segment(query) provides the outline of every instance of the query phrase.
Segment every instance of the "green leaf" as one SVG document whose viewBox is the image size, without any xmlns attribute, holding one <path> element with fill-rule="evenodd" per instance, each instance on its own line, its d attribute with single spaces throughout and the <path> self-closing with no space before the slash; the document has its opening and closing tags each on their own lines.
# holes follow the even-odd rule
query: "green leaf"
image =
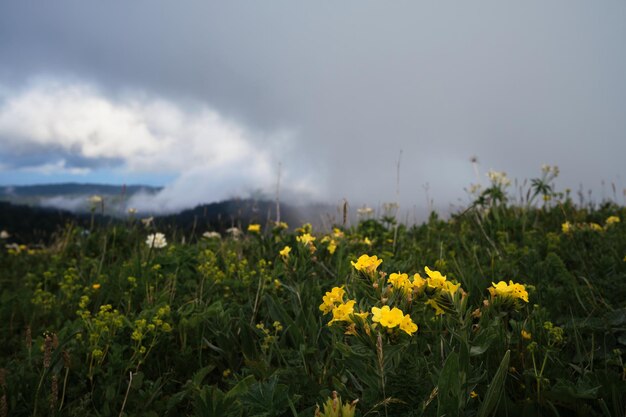
<svg viewBox="0 0 626 417">
<path fill-rule="evenodd" d="M 438 380 L 438 408 L 437 415 L 458 416 L 460 412 L 461 404 L 460 400 L 461 390 L 461 386 L 459 376 L 459 356 L 457 352 L 453 352 L 448 355 Z"/>
<path fill-rule="evenodd" d="M 507 350 L 487 390 L 483 403 L 482 403 L 478 413 L 478 417 L 486 417 L 494 411 L 498 404 L 503 390 L 505 380 L 507 375 L 510 358 L 510 350 Z"/>
</svg>

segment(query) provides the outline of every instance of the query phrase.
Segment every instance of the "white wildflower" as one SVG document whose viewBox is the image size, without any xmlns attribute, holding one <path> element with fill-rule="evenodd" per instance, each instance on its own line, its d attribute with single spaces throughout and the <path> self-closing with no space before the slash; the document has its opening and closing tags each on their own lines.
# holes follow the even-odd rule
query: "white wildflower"
<svg viewBox="0 0 626 417">
<path fill-rule="evenodd" d="M 372 215 L 374 211 L 372 208 L 365 206 L 364 207 L 357 209 L 357 215 L 360 217 L 368 217 Z"/>
<path fill-rule="evenodd" d="M 509 186 L 511 183 L 510 179 L 508 178 L 506 173 L 505 172 L 501 172 L 490 170 L 487 174 L 488 177 L 492 184 L 492 185 L 503 188 Z"/>
<path fill-rule="evenodd" d="M 104 201 L 103 200 L 102 196 L 98 195 L 91 195 L 88 200 L 93 206 L 100 204 Z"/>
<path fill-rule="evenodd" d="M 162 248 L 168 245 L 164 234 L 160 233 L 157 233 L 148 235 L 146 240 L 146 244 L 150 247 L 157 248 Z"/>
<path fill-rule="evenodd" d="M 209 239 L 221 239 L 221 236 L 219 232 L 213 231 L 208 231 L 203 233 L 203 237 Z"/>
<path fill-rule="evenodd" d="M 141 221 L 146 228 L 150 226 L 153 222 L 154 221 L 154 217 L 152 216 L 150 217 L 141 219 Z"/>
<path fill-rule="evenodd" d="M 234 238 L 236 239 L 237 238 L 242 234 L 242 232 L 239 228 L 235 227 L 232 227 L 226 230 L 226 232 Z"/>
</svg>

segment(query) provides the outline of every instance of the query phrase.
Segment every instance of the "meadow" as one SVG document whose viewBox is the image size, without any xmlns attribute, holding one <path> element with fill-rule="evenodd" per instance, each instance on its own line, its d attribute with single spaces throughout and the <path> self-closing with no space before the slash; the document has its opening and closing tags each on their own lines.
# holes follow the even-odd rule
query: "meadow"
<svg viewBox="0 0 626 417">
<path fill-rule="evenodd" d="M 574 202 L 571 192 L 554 190 L 555 169 L 548 167 L 522 190 L 514 189 L 504 175 L 494 173 L 487 188 L 472 190 L 473 203 L 445 220 L 433 213 L 427 222 L 412 227 L 399 223 L 391 208 L 380 216 L 363 209 L 356 225 L 341 221 L 329 230 L 315 230 L 309 225 L 288 225 L 281 222 L 255 222 L 225 231 L 192 235 L 159 234 L 159 224 L 140 221 L 131 214 L 124 224 L 85 227 L 69 224 L 62 228 L 53 243 L 44 247 L 11 244 L 9 236 L 0 252 L 0 416 L 413 416 L 626 416 L 626 208 L 608 200 L 599 204 Z"/>
</svg>

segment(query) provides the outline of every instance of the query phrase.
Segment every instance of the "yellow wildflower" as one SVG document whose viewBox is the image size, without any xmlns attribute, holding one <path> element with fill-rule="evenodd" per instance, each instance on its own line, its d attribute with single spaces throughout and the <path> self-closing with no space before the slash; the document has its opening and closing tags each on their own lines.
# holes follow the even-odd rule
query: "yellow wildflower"
<svg viewBox="0 0 626 417">
<path fill-rule="evenodd" d="M 326 292 L 325 296 L 323 296 L 323 303 L 319 307 L 320 310 L 326 314 L 330 312 L 335 306 L 335 303 L 341 303 L 345 294 L 345 290 L 341 287 L 334 287 L 330 292 Z"/>
<path fill-rule="evenodd" d="M 492 282 L 492 286 L 488 290 L 492 296 L 501 296 L 514 298 L 518 298 L 528 303 L 528 293 L 525 288 L 526 287 L 522 284 L 515 283 L 510 280 L 508 285 L 505 281 L 499 281 L 497 284 Z"/>
<path fill-rule="evenodd" d="M 571 223 L 567 221 L 563 223 L 561 227 L 562 228 L 562 232 L 566 234 L 570 233 L 573 231 L 573 227 Z"/>
<path fill-rule="evenodd" d="M 438 271 L 431 271 L 426 265 L 425 270 L 428 276 L 427 281 L 429 287 L 434 288 L 438 288 L 443 289 L 445 285 L 446 280 L 446 276 L 444 276 Z"/>
<path fill-rule="evenodd" d="M 354 306 L 356 302 L 355 300 L 350 300 L 345 303 L 343 303 L 337 306 L 332 310 L 333 318 L 328 324 L 329 326 L 333 323 L 337 321 L 346 321 L 351 322 L 350 316 L 354 311 Z"/>
<path fill-rule="evenodd" d="M 296 240 L 301 243 L 305 246 L 308 246 L 312 244 L 316 239 L 316 238 L 308 233 L 304 233 L 303 235 L 297 237 Z"/>
<path fill-rule="evenodd" d="M 620 222 L 620 218 L 617 216 L 611 216 L 607 218 L 605 222 L 607 226 Z"/>
<path fill-rule="evenodd" d="M 333 228 L 333 235 L 334 237 L 339 239 L 344 237 L 344 233 L 338 228 Z"/>
<path fill-rule="evenodd" d="M 379 265 L 382 263 L 382 259 L 378 259 L 376 255 L 370 257 L 369 255 L 365 254 L 359 257 L 356 263 L 353 261 L 351 261 L 352 266 L 358 271 L 370 274 L 370 275 L 374 274 Z"/>
<path fill-rule="evenodd" d="M 426 284 L 427 283 L 425 279 L 421 277 L 419 273 L 415 273 L 413 277 L 413 282 L 412 284 L 414 288 L 419 288 L 417 289 L 424 287 Z"/>
<path fill-rule="evenodd" d="M 402 320 L 400 324 L 400 329 L 405 332 L 409 335 L 411 335 L 417 331 L 418 330 L 418 326 L 413 322 L 409 314 L 406 314 Z"/>
<path fill-rule="evenodd" d="M 372 320 L 379 323 L 383 326 L 389 328 L 393 328 L 401 324 L 404 317 L 402 310 L 401 310 L 396 307 L 390 310 L 389 306 L 383 306 L 382 308 L 374 307 L 371 309 L 373 316 Z"/>
<path fill-rule="evenodd" d="M 435 311 L 435 315 L 441 315 L 445 313 L 445 312 L 439 304 L 433 299 L 430 299 L 426 301 L 425 304 L 431 306 Z"/>
<path fill-rule="evenodd" d="M 522 329 L 521 332 L 521 337 L 526 340 L 531 340 L 532 336 L 531 333 L 526 331 L 527 330 Z"/>
<path fill-rule="evenodd" d="M 297 234 L 298 233 L 305 234 L 310 234 L 312 231 L 312 225 L 309 223 L 305 223 L 300 227 L 296 229 Z"/>
<path fill-rule="evenodd" d="M 603 231 L 603 228 L 597 223 L 590 223 L 589 226 L 593 231 Z"/>
<path fill-rule="evenodd" d="M 92 286 L 92 287 L 94 290 L 98 290 L 101 286 L 102 285 L 98 283 L 94 283 Z"/>
<path fill-rule="evenodd" d="M 412 291 L 412 285 L 408 277 L 408 274 L 404 273 L 403 274 L 399 273 L 391 273 L 387 281 L 392 284 L 394 288 L 399 290 L 403 290 L 406 295 Z"/>
<path fill-rule="evenodd" d="M 282 259 L 288 259 L 291 251 L 291 247 L 287 246 L 286 246 L 281 250 L 279 252 L 280 256 L 284 258 Z"/>
<path fill-rule="evenodd" d="M 276 222 L 274 227 L 277 229 L 282 230 L 284 230 L 288 228 L 288 224 L 285 222 Z"/>
<path fill-rule="evenodd" d="M 334 239 L 330 239 L 330 241 L 327 247 L 328 252 L 332 255 L 336 251 L 337 245 L 336 241 Z"/>
<path fill-rule="evenodd" d="M 478 395 L 475 391 L 471 391 L 470 393 L 470 397 L 473 399 L 477 398 L 478 396 Z"/>
<path fill-rule="evenodd" d="M 261 225 L 259 224 L 250 224 L 248 227 L 248 232 L 253 233 L 260 233 L 261 229 Z"/>
<path fill-rule="evenodd" d="M 447 291 L 452 297 L 460 287 L 461 285 L 460 283 L 456 284 L 453 284 L 453 283 L 449 281 L 445 281 L 443 286 L 442 289 L 442 290 Z"/>
<path fill-rule="evenodd" d="M 372 241 L 367 237 L 365 237 L 363 241 L 364 244 L 370 246 L 372 245 Z"/>
</svg>

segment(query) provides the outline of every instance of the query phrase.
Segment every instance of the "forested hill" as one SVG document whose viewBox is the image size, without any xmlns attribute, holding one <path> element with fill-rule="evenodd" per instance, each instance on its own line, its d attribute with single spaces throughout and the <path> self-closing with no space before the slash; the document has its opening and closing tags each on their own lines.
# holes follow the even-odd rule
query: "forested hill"
<svg viewBox="0 0 626 417">
<path fill-rule="evenodd" d="M 233 199 L 220 202 L 206 204 L 174 214 L 153 216 L 152 228 L 171 233 L 181 233 L 189 237 L 198 237 L 208 230 L 224 232 L 231 227 L 245 228 L 249 223 L 270 224 L 277 219 L 275 202 L 246 199 Z M 96 210 L 92 213 L 75 213 L 60 209 L 37 207 L 0 201 L 0 230 L 6 230 L 11 236 L 11 241 L 19 243 L 49 243 L 69 224 L 87 229 L 91 227 L 92 221 L 95 227 L 114 224 L 125 224 L 130 221 L 138 221 L 147 214 L 123 217 L 102 215 Z M 280 220 L 294 226 L 310 221 L 318 224 L 321 218 L 320 213 L 327 213 L 331 210 L 325 205 L 313 205 L 299 208 L 281 203 Z M 329 225 L 333 219 L 328 219 Z"/>
<path fill-rule="evenodd" d="M 0 187 L 0 198 L 28 197 L 42 197 L 63 196 L 86 195 L 113 195 L 124 194 L 131 195 L 139 192 L 152 193 L 159 191 L 161 187 L 154 187 L 143 185 L 120 185 L 76 183 L 61 183 L 57 184 L 43 184 L 19 186 L 8 186 Z"/>
</svg>

